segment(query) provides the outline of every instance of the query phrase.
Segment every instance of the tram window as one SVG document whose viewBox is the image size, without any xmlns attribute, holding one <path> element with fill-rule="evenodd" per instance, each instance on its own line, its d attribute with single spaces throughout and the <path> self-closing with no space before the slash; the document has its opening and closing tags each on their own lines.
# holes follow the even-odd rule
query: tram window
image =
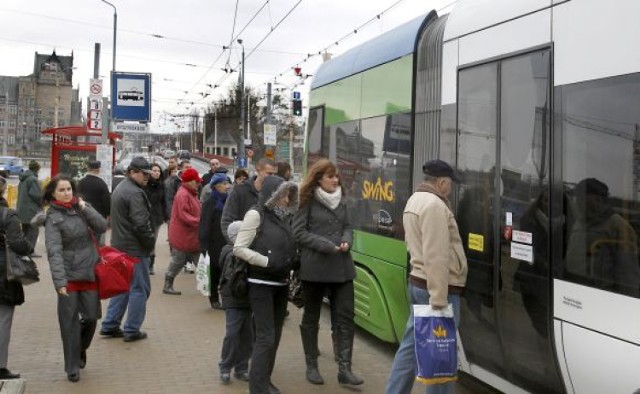
<svg viewBox="0 0 640 394">
<path fill-rule="evenodd" d="M 308 156 L 310 161 L 314 162 L 321 156 L 322 146 L 323 125 L 324 111 L 324 107 L 320 107 L 316 108 L 312 108 L 309 112 L 308 125 Z"/>
<path fill-rule="evenodd" d="M 567 251 L 563 266 L 556 271 L 557 276 L 566 280 L 634 297 L 640 297 L 640 267 L 638 259 L 638 235 L 640 231 L 640 111 L 640 73 L 558 87 L 556 91 L 559 125 L 561 130 L 563 149 L 562 179 L 570 197 L 571 226 L 567 235 Z"/>
</svg>

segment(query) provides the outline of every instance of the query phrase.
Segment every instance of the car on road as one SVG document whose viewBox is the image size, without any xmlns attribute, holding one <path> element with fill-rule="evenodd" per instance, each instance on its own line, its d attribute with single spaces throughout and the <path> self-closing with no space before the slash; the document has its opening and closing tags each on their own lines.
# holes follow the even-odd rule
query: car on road
<svg viewBox="0 0 640 394">
<path fill-rule="evenodd" d="M 16 157 L 12 156 L 0 156 L 0 176 L 7 177 L 11 175 L 18 175 L 24 172 L 23 162 L 21 158 Z"/>
</svg>

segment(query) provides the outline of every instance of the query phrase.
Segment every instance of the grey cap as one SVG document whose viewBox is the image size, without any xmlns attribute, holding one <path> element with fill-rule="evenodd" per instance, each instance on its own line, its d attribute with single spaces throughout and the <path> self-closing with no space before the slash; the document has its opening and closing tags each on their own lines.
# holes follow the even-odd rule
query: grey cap
<svg viewBox="0 0 640 394">
<path fill-rule="evenodd" d="M 149 162 L 143 157 L 139 156 L 138 157 L 134 157 L 131 161 L 127 169 L 127 171 L 134 170 L 139 170 L 145 173 L 150 174 L 151 170 Z"/>
</svg>

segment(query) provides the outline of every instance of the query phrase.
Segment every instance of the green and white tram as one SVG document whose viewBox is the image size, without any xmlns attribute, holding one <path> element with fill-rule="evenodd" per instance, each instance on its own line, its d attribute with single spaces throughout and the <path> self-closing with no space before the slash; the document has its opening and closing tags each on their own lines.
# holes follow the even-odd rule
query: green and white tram
<svg viewBox="0 0 640 394">
<path fill-rule="evenodd" d="M 469 262 L 469 278 L 463 301 L 459 351 L 462 370 L 505 392 L 632 393 L 640 388 L 640 288 L 639 240 L 640 228 L 640 53 L 638 49 L 640 2 L 631 0 L 603 1 L 589 0 L 460 0 L 449 15 L 423 15 L 320 66 L 311 89 L 307 142 L 308 164 L 324 156 L 338 163 L 356 230 L 352 252 L 358 271 L 356 282 L 356 323 L 386 342 L 400 341 L 409 311 L 406 292 L 407 254 L 403 240 L 402 213 L 407 199 L 420 181 L 423 161 L 437 157 L 454 164 L 463 178 L 452 199 Z"/>
</svg>

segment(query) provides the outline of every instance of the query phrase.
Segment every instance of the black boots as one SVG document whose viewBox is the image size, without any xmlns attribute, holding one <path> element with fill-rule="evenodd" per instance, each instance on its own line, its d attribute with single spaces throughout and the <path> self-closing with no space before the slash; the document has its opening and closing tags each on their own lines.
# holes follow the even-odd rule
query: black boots
<svg viewBox="0 0 640 394">
<path fill-rule="evenodd" d="M 6 368 L 0 368 L 0 380 L 3 380 L 16 379 L 20 378 L 20 374 L 15 374 Z"/>
<path fill-rule="evenodd" d="M 360 385 L 364 383 L 363 379 L 354 374 L 351 370 L 351 365 L 353 344 L 354 334 L 353 330 L 343 327 L 339 327 L 337 333 L 337 340 L 339 372 L 337 377 L 340 384 L 351 385 Z"/>
<path fill-rule="evenodd" d="M 149 271 L 149 275 L 154 275 L 155 273 L 154 269 L 155 257 L 156 257 L 155 255 L 151 255 L 150 258 Z"/>
<path fill-rule="evenodd" d="M 305 355 L 306 367 L 307 365 L 306 374 L 306 378 L 310 383 L 318 385 L 324 384 L 324 381 L 318 370 L 318 353 L 317 349 L 318 341 L 318 334 L 319 326 L 312 326 L 312 327 L 300 325 L 300 330 L 303 347 Z"/>
<path fill-rule="evenodd" d="M 179 291 L 174 290 L 173 287 L 174 278 L 171 277 L 167 275 L 165 275 L 165 281 L 163 291 L 164 294 L 175 295 L 181 295 L 181 292 Z"/>
</svg>

